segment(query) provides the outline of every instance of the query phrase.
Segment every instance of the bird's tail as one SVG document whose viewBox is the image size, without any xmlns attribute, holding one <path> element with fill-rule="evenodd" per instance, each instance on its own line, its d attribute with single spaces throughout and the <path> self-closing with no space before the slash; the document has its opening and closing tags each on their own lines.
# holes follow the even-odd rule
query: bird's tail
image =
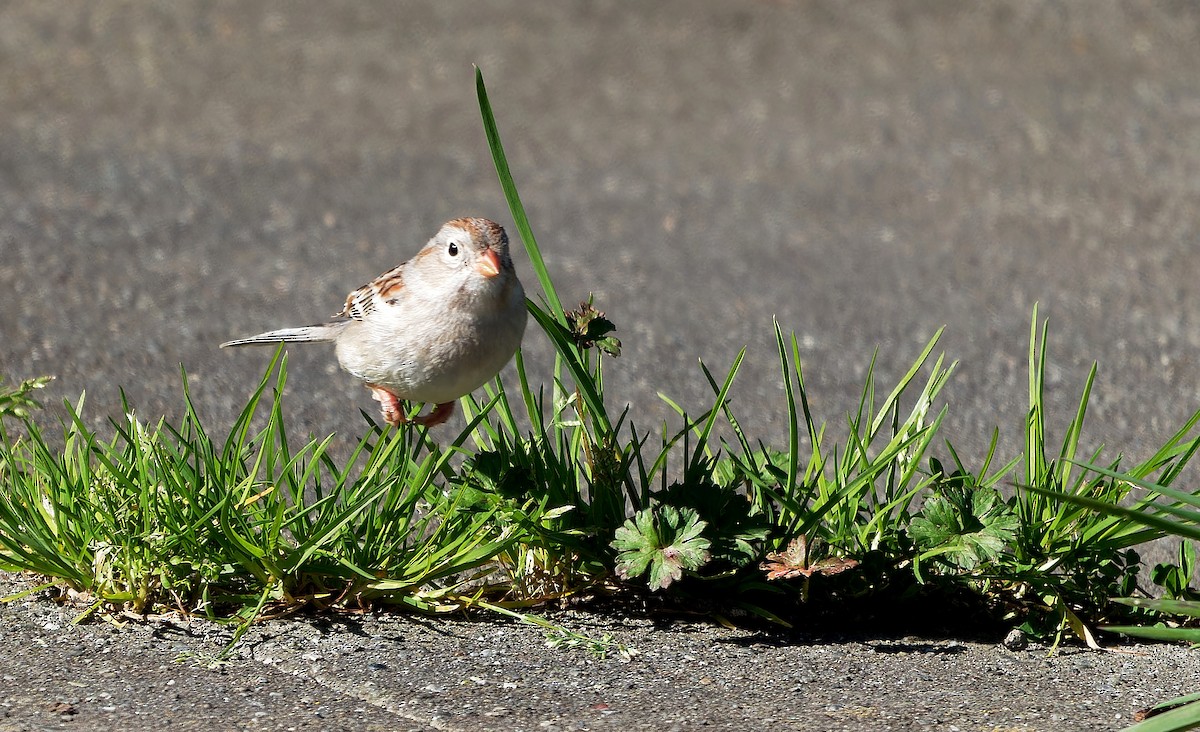
<svg viewBox="0 0 1200 732">
<path fill-rule="evenodd" d="M 347 323 L 339 322 L 275 330 L 244 338 L 234 340 L 220 344 L 220 348 L 250 345 L 265 345 L 283 342 L 310 342 L 333 341 Z"/>
</svg>

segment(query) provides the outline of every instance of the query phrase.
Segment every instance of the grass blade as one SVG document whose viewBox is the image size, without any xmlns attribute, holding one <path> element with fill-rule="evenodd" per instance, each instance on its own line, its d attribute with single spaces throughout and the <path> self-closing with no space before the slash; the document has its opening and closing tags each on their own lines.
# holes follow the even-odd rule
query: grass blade
<svg viewBox="0 0 1200 732">
<path fill-rule="evenodd" d="M 545 264 L 511 174 L 487 93 L 481 69 L 476 67 L 476 84 L 478 100 L 488 143 L 502 188 L 518 231 L 551 311 L 559 323 L 565 323 L 565 312 Z"/>
</svg>

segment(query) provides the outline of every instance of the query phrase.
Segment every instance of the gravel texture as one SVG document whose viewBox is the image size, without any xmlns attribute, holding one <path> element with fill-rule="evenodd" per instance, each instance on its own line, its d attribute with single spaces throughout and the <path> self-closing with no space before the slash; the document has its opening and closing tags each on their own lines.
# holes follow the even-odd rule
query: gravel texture
<svg viewBox="0 0 1200 732">
<path fill-rule="evenodd" d="M 1002 456 L 1018 450 L 1026 406 L 1025 358 L 1032 305 L 1052 320 L 1048 391 L 1053 431 L 1069 419 L 1091 362 L 1102 363 L 1084 442 L 1143 459 L 1199 406 L 1200 296 L 1194 268 L 1200 187 L 1200 8 L 1184 2 L 875 2 L 666 0 L 639 5 L 602 0 L 544 3 L 146 2 L 46 0 L 0 4 L 0 375 L 57 374 L 48 403 L 88 395 L 88 419 L 99 426 L 121 409 L 119 385 L 142 416 L 180 415 L 179 364 L 186 365 L 200 412 L 217 429 L 230 422 L 267 361 L 265 352 L 218 352 L 217 342 L 278 326 L 311 322 L 338 310 L 346 292 L 413 253 L 445 219 L 470 213 L 508 221 L 478 120 L 471 64 L 483 67 L 512 167 L 555 279 L 568 300 L 594 293 L 626 344 L 605 383 L 643 429 L 672 417 L 657 391 L 700 413 L 710 398 L 695 359 L 722 371 L 742 345 L 751 349 L 733 397 L 748 434 L 777 445 L 786 433 L 770 318 L 797 332 L 816 411 L 838 432 L 877 348 L 879 384 L 891 386 L 938 327 L 948 326 L 942 345 L 961 364 L 947 391 L 946 434 L 970 463 L 999 425 Z M 643 652 L 629 665 L 547 650 L 529 628 L 374 619 L 270 624 L 240 658 L 217 672 L 171 661 L 180 647 L 215 647 L 209 632 L 137 625 L 117 636 L 100 624 L 77 628 L 42 603 L 4 609 L 4 728 L 325 728 L 758 727 L 809 729 L 1103 729 L 1119 727 L 1137 705 L 1198 686 L 1191 653 L 1159 646 L 1131 654 L 1011 652 L 997 646 L 921 641 L 803 639 L 791 645 L 715 628 L 605 624 Z M 319 348 L 293 348 L 287 406 L 294 434 L 354 434 L 370 398 Z M 535 378 L 545 371 L 546 343 L 534 333 L 525 344 Z"/>
<path fill-rule="evenodd" d="M 550 619 L 596 638 L 606 633 L 634 652 L 631 659 L 596 658 L 579 649 L 549 649 L 542 630 L 518 624 L 435 620 L 389 615 L 293 618 L 254 627 L 227 663 L 210 664 L 231 636 L 229 630 L 200 620 L 162 619 L 130 622 L 120 631 L 102 622 L 71 625 L 76 608 L 60 608 L 42 597 L 0 606 L 0 641 L 12 650 L 0 657 L 0 730 L 82 729 L 415 730 L 715 729 L 1036 731 L 1087 732 L 1121 728 L 1138 708 L 1191 691 L 1200 683 L 1200 657 L 1185 648 L 1155 645 L 1099 653 L 1069 647 L 1051 656 L 1036 643 L 1023 651 L 1007 651 L 1002 644 L 905 637 L 795 635 L 784 638 L 756 631 L 561 612 Z"/>
</svg>

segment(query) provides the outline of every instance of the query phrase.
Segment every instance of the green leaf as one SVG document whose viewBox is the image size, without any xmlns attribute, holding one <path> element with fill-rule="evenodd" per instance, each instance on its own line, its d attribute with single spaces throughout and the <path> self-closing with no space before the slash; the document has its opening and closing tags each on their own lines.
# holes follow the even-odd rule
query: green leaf
<svg viewBox="0 0 1200 732">
<path fill-rule="evenodd" d="M 1168 614 L 1183 615 L 1194 618 L 1200 618 L 1200 601 L 1188 600 L 1181 600 L 1162 598 L 1115 598 L 1115 602 L 1133 607 L 1146 609 Z"/>
<path fill-rule="evenodd" d="M 662 506 L 656 509 L 643 509 L 616 531 L 612 545 L 618 552 L 616 572 L 623 580 L 641 576 L 649 569 L 650 575 L 649 585 L 652 590 L 664 589 L 682 577 L 684 571 L 694 572 L 708 562 L 710 542 L 701 536 L 706 524 L 693 509 L 679 510 L 671 506 Z"/>
<path fill-rule="evenodd" d="M 1135 719 L 1144 719 L 1140 723 L 1127 728 L 1121 732 L 1178 732 L 1200 726 L 1200 693 L 1194 693 L 1159 703 L 1138 713 Z"/>
<path fill-rule="evenodd" d="M 702 475 L 685 475 L 683 482 L 676 482 L 652 495 L 659 504 L 694 510 L 706 526 L 703 535 L 712 542 L 709 548 L 713 562 L 735 567 L 747 566 L 762 556 L 761 544 L 768 536 L 771 526 L 764 515 L 752 511 L 752 505 L 745 495 L 737 491 L 735 486 L 726 487 L 713 482 L 707 471 L 700 471 Z"/>
<path fill-rule="evenodd" d="M 991 488 L 945 486 L 927 500 L 920 513 L 911 521 L 908 531 L 915 544 L 929 556 L 940 556 L 943 560 L 963 569 L 972 570 L 987 562 L 996 560 L 1015 537 L 1019 522 L 997 491 Z"/>
<path fill-rule="evenodd" d="M 1200 643 L 1200 628 L 1188 628 L 1159 626 L 1106 626 L 1105 630 L 1122 633 L 1127 635 L 1159 641 L 1180 641 L 1192 643 Z"/>
</svg>

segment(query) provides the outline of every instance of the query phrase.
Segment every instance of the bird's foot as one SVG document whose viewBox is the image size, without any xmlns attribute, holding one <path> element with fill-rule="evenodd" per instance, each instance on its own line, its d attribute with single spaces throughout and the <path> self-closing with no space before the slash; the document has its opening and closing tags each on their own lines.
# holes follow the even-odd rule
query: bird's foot
<svg viewBox="0 0 1200 732">
<path fill-rule="evenodd" d="M 410 420 L 404 413 L 403 405 L 397 396 L 390 391 L 382 387 L 368 384 L 374 399 L 380 403 L 382 416 L 386 423 L 395 427 L 407 422 L 411 422 L 420 426 L 431 427 L 444 423 L 454 412 L 454 402 L 439 403 L 428 415 L 414 417 Z"/>
<path fill-rule="evenodd" d="M 435 426 L 447 421 L 454 411 L 455 406 L 454 402 L 447 402 L 436 405 L 433 411 L 426 415 L 417 417 L 412 420 L 416 424 L 427 427 Z"/>
<path fill-rule="evenodd" d="M 396 395 L 384 388 L 373 385 L 368 385 L 374 399 L 380 403 L 382 416 L 387 424 L 396 427 L 407 421 L 401 404 Z"/>
</svg>

